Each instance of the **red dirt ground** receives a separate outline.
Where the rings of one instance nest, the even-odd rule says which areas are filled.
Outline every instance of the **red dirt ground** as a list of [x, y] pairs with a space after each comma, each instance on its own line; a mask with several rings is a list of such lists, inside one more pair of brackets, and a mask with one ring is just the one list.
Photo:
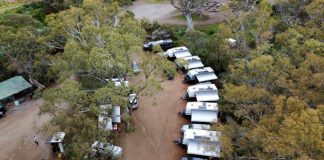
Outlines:
[[133, 121], [135, 125], [135, 132], [124, 134], [122, 136], [122, 147], [124, 151], [124, 155], [123, 159], [128, 160], [175, 160], [179, 159], [187, 153], [184, 148], [171, 142], [181, 136], [180, 129], [182, 125], [189, 123], [189, 120], [182, 117], [178, 116], [177, 112], [184, 109], [186, 102], [180, 98], [186, 93], [187, 85], [182, 82], [183, 78], [183, 75], [178, 75], [174, 80], [162, 82], [163, 90], [152, 96], [139, 97], [139, 108], [132, 113]]
[[[29, 100], [23, 103], [18, 107], [11, 108], [6, 116], [0, 120], [0, 160], [37, 160], [48, 159], [51, 153], [49, 147], [45, 142], [47, 137], [42, 135], [37, 132], [40, 127], [48, 120], [48, 116], [38, 116], [39, 108], [43, 103], [43, 100], [39, 99], [37, 100]], [[34, 143], [33, 136], [36, 135], [39, 142], [39, 147]]]

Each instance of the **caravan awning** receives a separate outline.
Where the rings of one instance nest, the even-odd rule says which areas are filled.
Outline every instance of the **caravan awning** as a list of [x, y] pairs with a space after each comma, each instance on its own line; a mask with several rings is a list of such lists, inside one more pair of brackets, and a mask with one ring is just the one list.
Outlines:
[[190, 140], [187, 146], [187, 154], [199, 155], [204, 156], [216, 157], [220, 157], [220, 147], [218, 143], [216, 142], [208, 142], [200, 141]]
[[210, 81], [218, 79], [217, 78], [216, 74], [213, 72], [209, 72], [211, 73], [205, 73], [196, 75], [196, 77], [198, 81], [199, 82], [203, 82]]
[[217, 90], [212, 90], [210, 91], [202, 91], [196, 92], [196, 98], [198, 102], [214, 102], [219, 100], [219, 96]]
[[214, 111], [210, 110], [192, 110], [191, 117], [191, 122], [201, 122], [212, 123], [216, 123], [217, 121], [217, 110]]
[[12, 78], [11, 78], [0, 83], [0, 100], [11, 96], [27, 89], [33, 86], [25, 80], [22, 76], [17, 76]]
[[200, 68], [204, 67], [203, 63], [199, 60], [195, 61], [189, 61], [189, 64], [185, 65], [185, 69], [188, 70], [193, 69]]
[[188, 51], [181, 51], [179, 52], [175, 52], [174, 55], [176, 58], [176, 59], [186, 57], [192, 56], [190, 52]]

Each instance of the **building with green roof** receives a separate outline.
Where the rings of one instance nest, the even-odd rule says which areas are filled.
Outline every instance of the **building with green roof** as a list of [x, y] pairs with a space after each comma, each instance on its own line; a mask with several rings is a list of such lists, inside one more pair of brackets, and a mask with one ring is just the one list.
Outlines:
[[22, 76], [16, 76], [7, 80], [0, 82], [0, 101], [4, 100], [10, 97], [23, 91], [32, 87], [32, 85], [25, 80]]

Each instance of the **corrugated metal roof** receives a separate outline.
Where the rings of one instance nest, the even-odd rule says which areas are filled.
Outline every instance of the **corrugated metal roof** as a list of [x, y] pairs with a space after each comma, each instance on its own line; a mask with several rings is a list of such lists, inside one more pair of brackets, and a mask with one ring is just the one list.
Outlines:
[[6, 98], [10, 96], [18, 93], [22, 91], [31, 87], [33, 86], [27, 82], [22, 76], [16, 76], [14, 77], [13, 77], [0, 83], [0, 100]]

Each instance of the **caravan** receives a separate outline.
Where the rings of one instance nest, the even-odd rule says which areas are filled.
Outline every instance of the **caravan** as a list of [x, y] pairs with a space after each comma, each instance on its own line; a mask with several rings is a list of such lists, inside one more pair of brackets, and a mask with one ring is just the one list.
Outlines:
[[191, 122], [195, 122], [210, 123], [215, 123], [217, 122], [218, 108], [218, 104], [216, 103], [198, 102], [188, 102], [185, 109], [181, 112], [178, 113], [184, 116], [190, 116], [191, 118]]
[[177, 67], [179, 70], [183, 70], [187, 71], [192, 69], [203, 68], [204, 66], [199, 56], [188, 56], [190, 57], [185, 57], [177, 59], [175, 62], [177, 66]]
[[189, 129], [184, 132], [184, 136], [174, 141], [175, 143], [185, 145], [187, 148], [187, 154], [194, 155], [204, 156], [209, 157], [220, 157], [220, 139], [221, 133], [217, 131], [211, 131], [195, 129]]
[[166, 55], [169, 60], [173, 60], [179, 58], [187, 57], [192, 56], [191, 53], [190, 53], [188, 48], [183, 46], [184, 47], [179, 47], [168, 49], [165, 54], [166, 54]]
[[184, 82], [190, 82], [194, 81], [199, 83], [211, 81], [216, 80], [217, 78], [216, 74], [215, 74], [213, 69], [210, 67], [204, 67], [206, 68], [198, 69], [193, 69], [187, 72], [187, 73], [184, 79]]
[[215, 102], [219, 100], [219, 97], [217, 87], [216, 88], [215, 84], [212, 84], [209, 82], [210, 83], [195, 84], [197, 85], [190, 86], [188, 87], [187, 92], [184, 96], [184, 98], [189, 100], [194, 99], [195, 99], [200, 102]]
[[[111, 105], [100, 105], [100, 113], [101, 113], [98, 117], [98, 123], [99, 128], [101, 128], [105, 130], [107, 130], [120, 131], [120, 127], [119, 127], [121, 123], [121, 113], [120, 106], [111, 107], [113, 106]], [[111, 115], [107, 112], [110, 110], [112, 110], [111, 116], [108, 115]]]

